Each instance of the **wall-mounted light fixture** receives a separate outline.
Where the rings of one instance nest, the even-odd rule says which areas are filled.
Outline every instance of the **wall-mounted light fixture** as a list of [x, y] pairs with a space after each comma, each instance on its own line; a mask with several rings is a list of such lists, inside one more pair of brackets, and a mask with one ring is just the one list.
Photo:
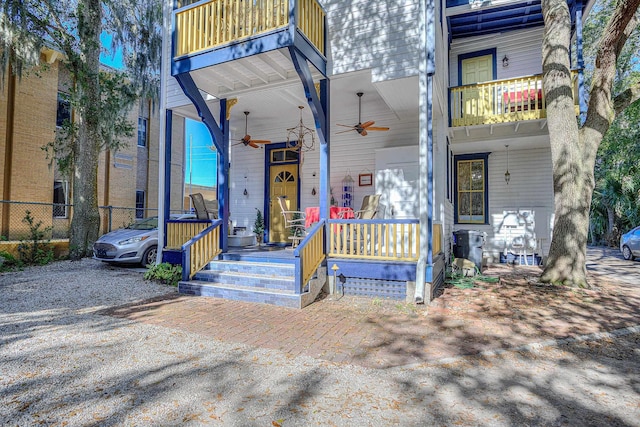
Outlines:
[[248, 196], [248, 192], [246, 188], [247, 187], [248, 179], [248, 174], [246, 171], [244, 177], [245, 183], [245, 187], [243, 193], [244, 196]]
[[505, 145], [507, 153], [507, 164], [506, 171], [504, 175], [505, 181], [508, 186], [510, 180], [509, 165], [509, 153], [508, 149], [509, 145]]
[[502, 66], [505, 68], [509, 66], [509, 58], [505, 55], [502, 60]]

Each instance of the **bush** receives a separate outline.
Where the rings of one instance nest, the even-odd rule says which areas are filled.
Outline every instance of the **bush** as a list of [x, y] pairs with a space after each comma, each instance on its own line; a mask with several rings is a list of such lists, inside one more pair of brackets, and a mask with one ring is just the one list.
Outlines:
[[144, 280], [153, 280], [160, 283], [172, 286], [177, 286], [182, 277], [182, 267], [179, 265], [173, 265], [169, 263], [159, 263], [148, 268], [144, 275]]
[[18, 251], [21, 261], [27, 264], [31, 264], [46, 265], [54, 260], [54, 255], [53, 248], [47, 235], [51, 235], [52, 227], [46, 227], [42, 230], [42, 221], [36, 222], [30, 211], [27, 210], [22, 221], [29, 226], [29, 237], [21, 242], [18, 246]]
[[0, 251], [0, 272], [10, 271], [21, 267], [22, 265], [21, 261], [17, 259], [11, 254], [5, 251]]

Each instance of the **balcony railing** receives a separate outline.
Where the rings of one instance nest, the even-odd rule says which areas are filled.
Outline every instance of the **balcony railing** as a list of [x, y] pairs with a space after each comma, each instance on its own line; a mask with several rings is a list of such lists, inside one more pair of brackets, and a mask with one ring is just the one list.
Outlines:
[[[176, 12], [175, 21], [177, 36], [175, 50], [176, 56], [182, 56], [206, 50], [286, 27], [290, 22], [289, 0], [213, 0], [206, 2], [200, 2], [186, 7]], [[295, 17], [297, 27], [316, 48], [324, 56], [325, 32], [325, 12], [316, 0], [296, 0], [294, 8], [296, 13]]]
[[[546, 117], [546, 106], [542, 84], [542, 75], [535, 75], [527, 77], [493, 81], [450, 88], [451, 125], [454, 127], [501, 123], [540, 119]], [[572, 83], [576, 105], [576, 114], [578, 111], [577, 73], [573, 73]]]

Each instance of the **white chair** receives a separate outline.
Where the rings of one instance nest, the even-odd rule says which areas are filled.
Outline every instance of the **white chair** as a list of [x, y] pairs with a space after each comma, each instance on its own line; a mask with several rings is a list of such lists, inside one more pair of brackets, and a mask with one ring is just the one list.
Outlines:
[[288, 239], [292, 240], [292, 246], [296, 247], [299, 242], [306, 236], [306, 230], [305, 225], [306, 217], [305, 212], [299, 211], [289, 210], [284, 196], [280, 196], [277, 198], [284, 219], [285, 229], [289, 231], [290, 235]]

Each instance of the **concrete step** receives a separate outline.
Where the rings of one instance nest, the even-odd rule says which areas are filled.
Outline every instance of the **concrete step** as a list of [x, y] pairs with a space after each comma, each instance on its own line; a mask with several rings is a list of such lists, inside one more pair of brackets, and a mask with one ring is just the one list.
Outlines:
[[222, 283], [232, 285], [241, 285], [248, 288], [266, 289], [295, 292], [295, 284], [294, 276], [284, 276], [273, 274], [265, 274], [247, 273], [240, 271], [226, 271], [204, 270], [197, 273], [193, 279], [203, 282], [216, 283]]
[[213, 271], [221, 273], [226, 272], [234, 272], [257, 275], [274, 276], [288, 276], [293, 277], [295, 274], [295, 267], [293, 263], [277, 263], [259, 262], [245, 261], [223, 260], [219, 260], [209, 263], [207, 271], [213, 272]]
[[263, 303], [292, 308], [302, 308], [302, 295], [297, 294], [290, 290], [272, 289], [259, 288], [252, 286], [248, 286], [224, 283], [216, 283], [198, 280], [193, 280], [186, 282], [179, 282], [178, 290], [182, 294], [198, 296], [214, 297], [232, 300], [257, 303]]

